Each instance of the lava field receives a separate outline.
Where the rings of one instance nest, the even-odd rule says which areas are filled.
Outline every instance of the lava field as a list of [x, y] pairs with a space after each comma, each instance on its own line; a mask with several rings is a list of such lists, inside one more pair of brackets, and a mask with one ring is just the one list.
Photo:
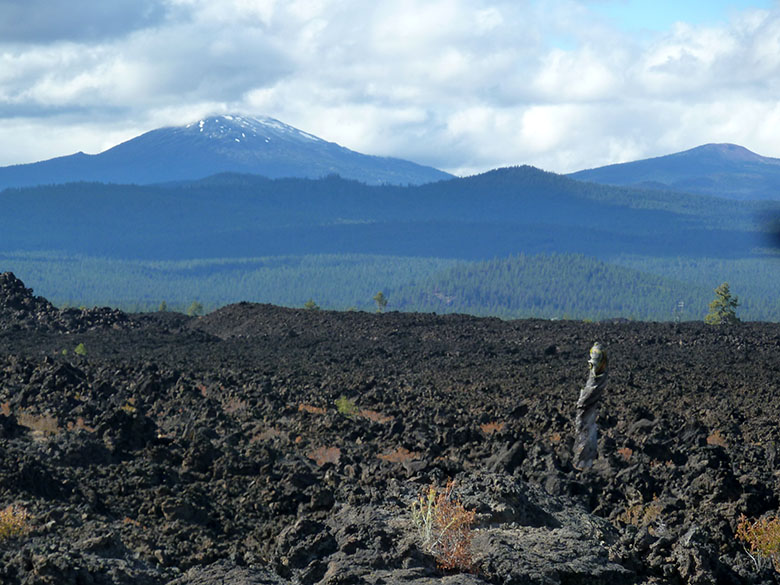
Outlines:
[[[0, 511], [22, 514], [22, 529], [3, 538], [0, 517], [0, 582], [4, 585], [240, 585], [292, 583], [329, 585], [540, 584], [723, 584], [780, 582], [769, 561], [759, 568], [735, 535], [740, 518], [770, 517], [779, 510], [780, 324], [756, 322], [714, 327], [701, 323], [584, 322], [529, 320], [510, 321], [455, 315], [318, 311], [239, 303], [198, 318], [172, 313], [126, 314], [111, 309], [57, 310], [9, 273], [0, 274]], [[432, 486], [439, 491], [454, 481], [450, 504], [473, 517], [459, 566], [449, 566], [422, 538], [412, 507]], [[588, 350], [598, 340], [609, 354], [609, 381], [599, 411], [599, 456], [590, 470], [578, 471], [572, 465], [575, 405], [588, 373]]]

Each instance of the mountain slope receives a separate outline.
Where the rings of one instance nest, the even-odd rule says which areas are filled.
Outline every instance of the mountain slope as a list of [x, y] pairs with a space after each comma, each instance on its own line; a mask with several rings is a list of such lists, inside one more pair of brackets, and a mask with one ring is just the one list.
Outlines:
[[704, 194], [739, 200], [757, 199], [768, 200], [780, 200], [780, 159], [761, 156], [743, 147], [731, 144], [708, 144], [682, 152], [664, 156], [580, 171], [570, 174], [570, 178], [604, 184], [649, 187]]
[[226, 115], [208, 118], [186, 126], [163, 128], [151, 131], [96, 155], [80, 153], [36, 163], [0, 168], [0, 188], [84, 181], [143, 184], [197, 179], [223, 172], [253, 173], [273, 178], [284, 177], [320, 178], [331, 173], [370, 184], [418, 184], [452, 178], [448, 173], [400, 159], [371, 156], [355, 152], [302, 131], [271, 118]]

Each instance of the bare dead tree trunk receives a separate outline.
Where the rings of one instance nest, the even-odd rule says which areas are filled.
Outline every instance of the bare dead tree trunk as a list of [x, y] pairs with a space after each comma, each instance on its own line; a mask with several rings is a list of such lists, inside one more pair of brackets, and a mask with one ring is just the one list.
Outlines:
[[598, 414], [599, 402], [605, 389], [607, 381], [607, 355], [597, 341], [590, 350], [589, 369], [589, 375], [585, 387], [581, 390], [577, 405], [577, 411], [575, 424], [574, 465], [575, 469], [586, 469], [591, 467], [597, 455], [597, 444], [598, 438], [596, 420]]

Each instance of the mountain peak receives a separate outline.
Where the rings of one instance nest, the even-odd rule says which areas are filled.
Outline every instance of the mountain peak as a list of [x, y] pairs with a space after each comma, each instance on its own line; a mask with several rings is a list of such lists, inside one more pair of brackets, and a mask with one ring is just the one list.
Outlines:
[[764, 157], [742, 146], [730, 143], [708, 143], [679, 154], [691, 154], [711, 156], [715, 156], [725, 160], [736, 161], [754, 161], [777, 160]]
[[270, 178], [318, 178], [333, 174], [369, 184], [420, 184], [453, 178], [448, 173], [401, 159], [373, 156], [353, 151], [267, 116], [249, 116], [238, 114], [221, 114], [203, 118], [182, 126], [159, 128], [127, 141], [96, 155], [74, 155], [28, 165], [0, 168], [0, 188], [83, 181], [144, 184], [200, 179], [220, 173], [237, 173], [261, 175]]
[[740, 145], [728, 143], [710, 143], [681, 152], [663, 156], [585, 170], [570, 174], [571, 178], [597, 183], [669, 190], [702, 194], [740, 200], [752, 199], [775, 200], [780, 199], [780, 159], [761, 156]]
[[265, 140], [269, 140], [274, 137], [285, 137], [289, 139], [301, 139], [313, 141], [326, 142], [318, 137], [305, 132], [271, 117], [265, 116], [248, 116], [236, 114], [225, 114], [207, 117], [191, 123], [183, 127], [187, 131], [200, 134], [209, 138], [239, 142], [249, 139], [258, 138]]

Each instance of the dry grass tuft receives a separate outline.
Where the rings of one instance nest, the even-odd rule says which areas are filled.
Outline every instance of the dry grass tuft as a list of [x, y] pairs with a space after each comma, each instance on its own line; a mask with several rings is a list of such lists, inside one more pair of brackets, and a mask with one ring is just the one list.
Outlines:
[[52, 435], [57, 434], [60, 430], [59, 422], [57, 418], [51, 415], [44, 414], [36, 415], [25, 412], [21, 412], [16, 416], [19, 424], [44, 435]]
[[18, 536], [26, 534], [30, 529], [30, 517], [26, 509], [20, 506], [10, 505], [0, 511], [0, 542]]
[[638, 503], [630, 506], [621, 514], [616, 518], [625, 524], [640, 527], [650, 527], [661, 518], [661, 513], [662, 507], [658, 499], [656, 495], [649, 503]]
[[466, 510], [462, 503], [454, 498], [455, 482], [451, 480], [441, 492], [433, 484], [421, 494], [412, 506], [412, 519], [418, 528], [420, 539], [425, 550], [435, 558], [439, 568], [444, 570], [473, 571], [473, 563], [471, 550], [472, 528], [476, 512]]
[[738, 540], [742, 541], [745, 550], [752, 560], [757, 571], [762, 570], [767, 561], [771, 562], [776, 572], [780, 573], [780, 518], [776, 517], [759, 519], [752, 522], [741, 514], [735, 536]]

